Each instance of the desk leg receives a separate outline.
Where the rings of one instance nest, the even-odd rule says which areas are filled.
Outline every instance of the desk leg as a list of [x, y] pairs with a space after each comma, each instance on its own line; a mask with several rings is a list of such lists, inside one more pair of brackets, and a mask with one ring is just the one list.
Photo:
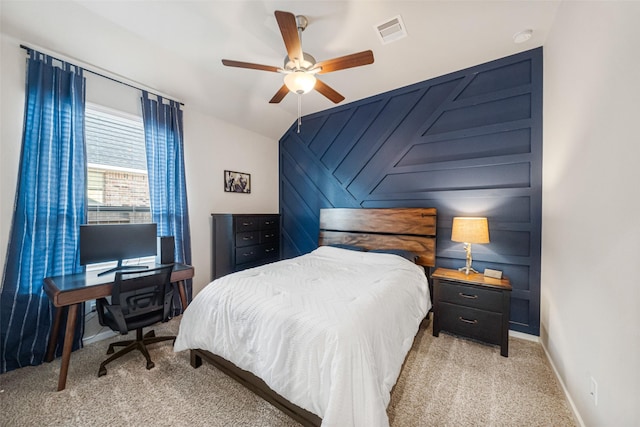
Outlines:
[[185, 286], [185, 281], [183, 281], [183, 280], [178, 282], [178, 288], [180, 296], [182, 307], [183, 313], [185, 309], [186, 310], [188, 302], [187, 301], [186, 291]]
[[58, 386], [58, 391], [64, 390], [66, 385], [66, 381], [70, 359], [74, 336], [75, 331], [75, 327], [78, 309], [78, 304], [72, 304], [69, 308], [65, 332], [65, 337], [63, 349], [61, 365]]
[[52, 328], [45, 360], [46, 362], [50, 362], [54, 360], [58, 337], [60, 324], [63, 312], [66, 307], [54, 307], [55, 313], [54, 322]]

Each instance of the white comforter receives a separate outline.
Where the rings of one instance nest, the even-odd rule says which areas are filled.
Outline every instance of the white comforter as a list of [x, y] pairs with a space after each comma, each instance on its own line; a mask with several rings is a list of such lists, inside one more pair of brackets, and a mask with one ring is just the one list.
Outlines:
[[218, 355], [261, 378], [275, 391], [293, 403], [321, 417], [323, 426], [388, 426], [387, 408], [392, 390], [419, 326], [431, 305], [426, 278], [422, 268], [396, 255], [358, 252], [330, 247], [320, 247], [309, 254], [224, 276], [211, 283], [200, 292], [183, 314], [174, 350], [203, 349]]

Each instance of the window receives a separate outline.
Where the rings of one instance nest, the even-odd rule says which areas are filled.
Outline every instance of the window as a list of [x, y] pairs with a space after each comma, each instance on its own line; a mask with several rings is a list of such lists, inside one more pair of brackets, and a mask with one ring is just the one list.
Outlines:
[[[150, 201], [143, 122], [141, 117], [93, 104], [87, 103], [85, 110], [85, 137], [87, 157], [87, 176], [88, 224], [131, 223], [151, 223]], [[110, 337], [116, 334], [107, 328], [101, 327], [96, 320], [95, 301], [87, 301], [85, 307], [86, 312], [84, 344]], [[116, 261], [87, 265], [87, 271], [105, 270], [116, 266]], [[154, 261], [156, 257], [145, 257], [140, 259], [126, 260], [125, 264], [143, 264]]]
[[88, 103], [85, 112], [85, 132], [87, 155], [87, 176], [88, 224], [128, 223], [150, 223], [151, 219], [144, 133], [142, 118]]

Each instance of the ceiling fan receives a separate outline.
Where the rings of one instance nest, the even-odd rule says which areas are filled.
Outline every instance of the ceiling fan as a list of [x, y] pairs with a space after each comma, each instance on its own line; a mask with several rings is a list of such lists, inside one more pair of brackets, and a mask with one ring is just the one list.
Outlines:
[[302, 51], [301, 35], [308, 25], [307, 17], [301, 15], [295, 16], [291, 12], [275, 11], [275, 15], [287, 52], [282, 68], [232, 60], [222, 59], [222, 63], [226, 66], [275, 72], [285, 74], [283, 86], [279, 89], [269, 102], [279, 104], [289, 91], [301, 95], [314, 89], [333, 102], [338, 103], [346, 98], [316, 77], [316, 74], [323, 74], [349, 68], [372, 64], [374, 60], [372, 51], [368, 50], [332, 59], [317, 62], [314, 57]]

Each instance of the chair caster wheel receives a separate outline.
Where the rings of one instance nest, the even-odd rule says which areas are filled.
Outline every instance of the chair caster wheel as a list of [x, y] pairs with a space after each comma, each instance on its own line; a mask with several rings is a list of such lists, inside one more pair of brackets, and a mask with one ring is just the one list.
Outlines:
[[102, 367], [99, 369], [98, 376], [99, 377], [103, 376], [107, 374], [107, 372], [106, 368]]
[[149, 370], [151, 369], [154, 368], [155, 364], [152, 362], [148, 363], [147, 362], [146, 369]]

